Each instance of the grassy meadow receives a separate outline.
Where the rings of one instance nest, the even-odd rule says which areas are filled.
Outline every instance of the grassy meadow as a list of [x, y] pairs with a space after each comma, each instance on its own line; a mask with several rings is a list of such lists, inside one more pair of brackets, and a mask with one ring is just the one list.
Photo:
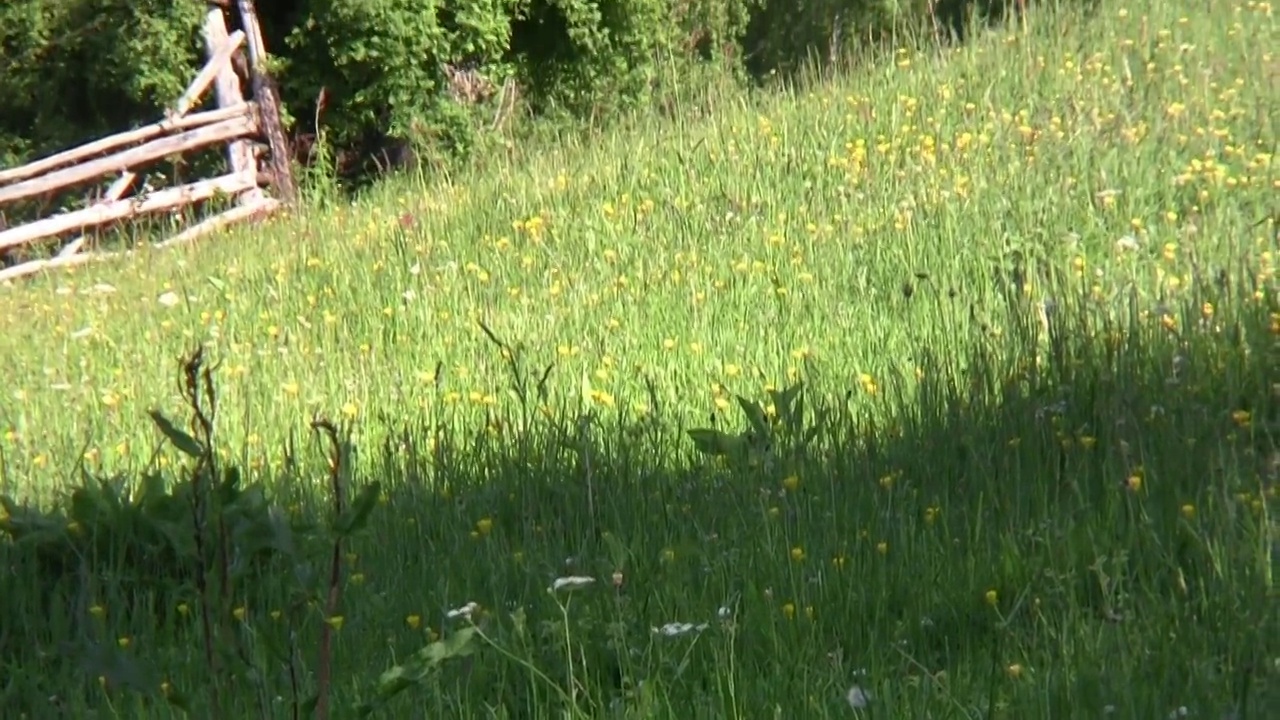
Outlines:
[[[300, 540], [290, 568], [233, 557], [238, 583], [217, 598], [129, 552], [131, 520], [89, 528], [78, 510], [40, 527], [46, 547], [77, 548], [61, 566], [20, 541], [0, 544], [0, 716], [25, 718], [216, 717], [295, 717], [295, 705], [325, 687], [331, 716], [417, 718], [1267, 718], [1280, 704], [1280, 537], [1276, 517], [1280, 478], [1280, 165], [1280, 28], [1270, 2], [1102, 1], [1092, 17], [1041, 11], [952, 49], [906, 49], [792, 91], [695, 93], [682, 120], [636, 117], [606, 132], [572, 134], [455, 178], [402, 178], [189, 248], [148, 253], [0, 288], [0, 493], [46, 511], [87, 477], [173, 481], [198, 470], [147, 415], [154, 408], [185, 428], [180, 359], [198, 345], [216, 363], [216, 434], [204, 458], [262, 485], [280, 523], [315, 541], [334, 501], [327, 444], [307, 426], [318, 414], [349, 430], [354, 451], [337, 464], [351, 496], [380, 483], [366, 527], [344, 540], [331, 577], [329, 544]], [[7, 527], [30, 511], [12, 505]]]

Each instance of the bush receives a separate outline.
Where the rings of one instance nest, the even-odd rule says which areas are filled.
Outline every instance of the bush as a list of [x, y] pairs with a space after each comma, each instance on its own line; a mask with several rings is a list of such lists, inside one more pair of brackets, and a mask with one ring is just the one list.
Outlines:
[[[464, 156], [476, 146], [479, 134], [511, 110], [515, 84], [530, 111], [596, 119], [645, 104], [671, 105], [711, 69], [738, 79], [800, 69], [816, 54], [823, 62], [868, 39], [886, 38], [891, 31], [932, 28], [935, 19], [959, 37], [970, 13], [999, 18], [1012, 0], [925, 0], [798, 3], [794, 0], [473, 0], [462, 2], [439, 0], [294, 0], [262, 4], [262, 20], [288, 114], [296, 120], [294, 131], [321, 134], [325, 149], [368, 156], [393, 144], [410, 144], [440, 160]], [[0, 8], [0, 96], [7, 100], [0, 122], [0, 164], [8, 165], [154, 119], [181, 92], [202, 62], [204, 2], [156, 0], [12, 0]]]
[[452, 150], [465, 150], [470, 144], [470, 128], [459, 122], [458, 86], [450, 80], [464, 70], [481, 84], [500, 85], [512, 72], [503, 59], [510, 37], [510, 18], [517, 8], [518, 0], [480, 0], [462, 8], [436, 0], [374, 0], [357, 4], [336, 0], [310, 0], [305, 18], [288, 34], [287, 47], [277, 49], [287, 54], [283, 85], [291, 108], [297, 113], [324, 93], [322, 124], [331, 142], [340, 147], [369, 146], [388, 136], [424, 144], [435, 141]]
[[4, 98], [4, 112], [0, 114], [0, 166], [11, 166], [38, 154], [46, 154], [96, 136], [119, 131], [132, 124], [157, 118], [161, 108], [175, 99], [187, 85], [201, 61], [203, 46], [200, 32], [204, 3], [161, 0], [11, 0], [0, 5], [0, 97]]

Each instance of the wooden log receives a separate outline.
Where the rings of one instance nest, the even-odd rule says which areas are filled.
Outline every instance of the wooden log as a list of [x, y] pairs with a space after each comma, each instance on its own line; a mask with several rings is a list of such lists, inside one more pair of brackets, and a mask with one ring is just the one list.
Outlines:
[[159, 139], [119, 153], [61, 170], [33, 179], [0, 188], [0, 205], [33, 196], [47, 193], [86, 181], [102, 175], [127, 169], [144, 163], [235, 138], [254, 134], [257, 129], [253, 116], [245, 115]]
[[0, 270], [0, 282], [5, 282], [46, 270], [71, 267], [94, 261], [106, 260], [120, 253], [79, 253], [73, 255], [56, 257], [49, 259], [35, 260], [26, 262]]
[[176, 131], [192, 129], [233, 118], [253, 115], [253, 104], [246, 103], [241, 105], [203, 112], [163, 121], [132, 130], [112, 135], [12, 169], [0, 171], [0, 185], [38, 176], [60, 167], [128, 145], [148, 140]]
[[[192, 107], [197, 105], [210, 84], [223, 73], [224, 69], [228, 68], [233, 55], [245, 41], [244, 31], [237, 30], [219, 47], [210, 47], [211, 56], [200, 72], [168, 112], [168, 117], [182, 117]], [[235, 103], [219, 103], [220, 107]]]
[[[108, 189], [105, 195], [97, 201], [95, 205], [105, 202], [117, 200], [124, 194], [137, 178], [136, 174], [130, 171], [125, 171]], [[82, 235], [66, 245], [59, 251], [58, 256], [63, 257], [73, 255], [79, 252], [87, 240], [87, 236]]]
[[74, 230], [81, 230], [140, 215], [170, 210], [221, 195], [235, 196], [256, 186], [256, 173], [234, 173], [215, 178], [159, 191], [140, 197], [105, 202], [82, 210], [65, 213], [14, 228], [0, 233], [0, 251]]
[[252, 0], [237, 0], [237, 5], [246, 34], [251, 73], [253, 97], [258, 109], [259, 124], [270, 146], [270, 167], [275, 183], [272, 188], [281, 201], [288, 206], [296, 205], [298, 197], [297, 185], [293, 176], [292, 155], [283, 125], [280, 99], [275, 85], [270, 76], [266, 66], [267, 56], [263, 35], [256, 14], [256, 9]]
[[[231, 45], [223, 13], [220, 8], [210, 6], [206, 14], [204, 29], [204, 37], [207, 51], [211, 58], [215, 57], [221, 52]], [[219, 106], [230, 106], [242, 103], [244, 98], [239, 79], [229, 64], [224, 63], [217, 73], [214, 82], [215, 99]], [[247, 172], [257, 166], [247, 140], [235, 140], [228, 143], [227, 154], [230, 173]], [[262, 190], [255, 188], [248, 191], [240, 201], [252, 204], [262, 197]]]
[[81, 235], [60, 249], [56, 257], [60, 258], [72, 256], [78, 254], [87, 241], [87, 235]]
[[[242, 205], [210, 218], [152, 247], [156, 249], [167, 249], [196, 239], [233, 223], [245, 221], [271, 213], [281, 207], [281, 202], [269, 197], [254, 205]], [[78, 253], [58, 256], [54, 258], [31, 261], [0, 270], [0, 282], [5, 282], [44, 271], [70, 267], [132, 255], [133, 251], [118, 252]]]
[[231, 224], [263, 216], [277, 210], [282, 204], [276, 199], [263, 196], [256, 203], [248, 204], [243, 204], [207, 219], [155, 245], [158, 248], [165, 248], [190, 241], [221, 229]]

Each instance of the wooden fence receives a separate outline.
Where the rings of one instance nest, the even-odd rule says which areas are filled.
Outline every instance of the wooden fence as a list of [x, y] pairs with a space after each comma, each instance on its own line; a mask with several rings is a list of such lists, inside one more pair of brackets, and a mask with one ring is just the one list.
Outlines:
[[[207, 217], [155, 245], [164, 247], [192, 240], [236, 222], [262, 217], [297, 200], [290, 153], [282, 125], [278, 95], [265, 67], [267, 56], [253, 0], [208, 0], [208, 11], [203, 29], [208, 61], [159, 122], [91, 142], [15, 168], [0, 170], [0, 209], [9, 204], [49, 197], [116, 176], [103, 195], [82, 209], [63, 212], [11, 228], [0, 227], [0, 258], [24, 246], [39, 244], [58, 248], [51, 257], [0, 266], [0, 281], [119, 255], [93, 249], [88, 233], [143, 216], [178, 211], [218, 197], [234, 198], [234, 206]], [[138, 171], [146, 165], [220, 144], [227, 145], [228, 174], [157, 190], [145, 187], [131, 194], [138, 184]], [[251, 86], [248, 101], [232, 59], [240, 59]], [[211, 85], [217, 108], [193, 113]], [[239, 15], [241, 30], [229, 33], [225, 14]]]

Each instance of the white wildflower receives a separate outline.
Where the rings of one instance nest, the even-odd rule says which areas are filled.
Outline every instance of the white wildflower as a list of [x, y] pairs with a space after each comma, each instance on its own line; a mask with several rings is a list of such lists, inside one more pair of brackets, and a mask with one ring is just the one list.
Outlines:
[[168, 291], [159, 296], [158, 301], [160, 304], [166, 307], [173, 307], [179, 303], [180, 299], [178, 295], [172, 291]]
[[1120, 252], [1131, 252], [1140, 249], [1140, 241], [1132, 235], [1125, 235], [1116, 241], [1115, 246], [1116, 250]]
[[708, 627], [707, 623], [696, 624], [671, 622], [664, 625], [660, 628], [655, 627], [651, 629], [653, 633], [669, 637], [674, 637], [691, 633], [705, 631]]
[[563, 590], [572, 590], [588, 586], [595, 582], [595, 578], [586, 576], [569, 576], [557, 578], [547, 590], [552, 593]]
[[850, 688], [846, 694], [846, 700], [852, 709], [857, 710], [866, 708], [871, 700], [871, 696], [870, 692], [861, 688], [860, 686], [855, 685]]
[[474, 602], [468, 602], [467, 604], [458, 608], [448, 611], [446, 617], [449, 619], [458, 619], [456, 618], [470, 619], [472, 614], [479, 608], [478, 604]]

